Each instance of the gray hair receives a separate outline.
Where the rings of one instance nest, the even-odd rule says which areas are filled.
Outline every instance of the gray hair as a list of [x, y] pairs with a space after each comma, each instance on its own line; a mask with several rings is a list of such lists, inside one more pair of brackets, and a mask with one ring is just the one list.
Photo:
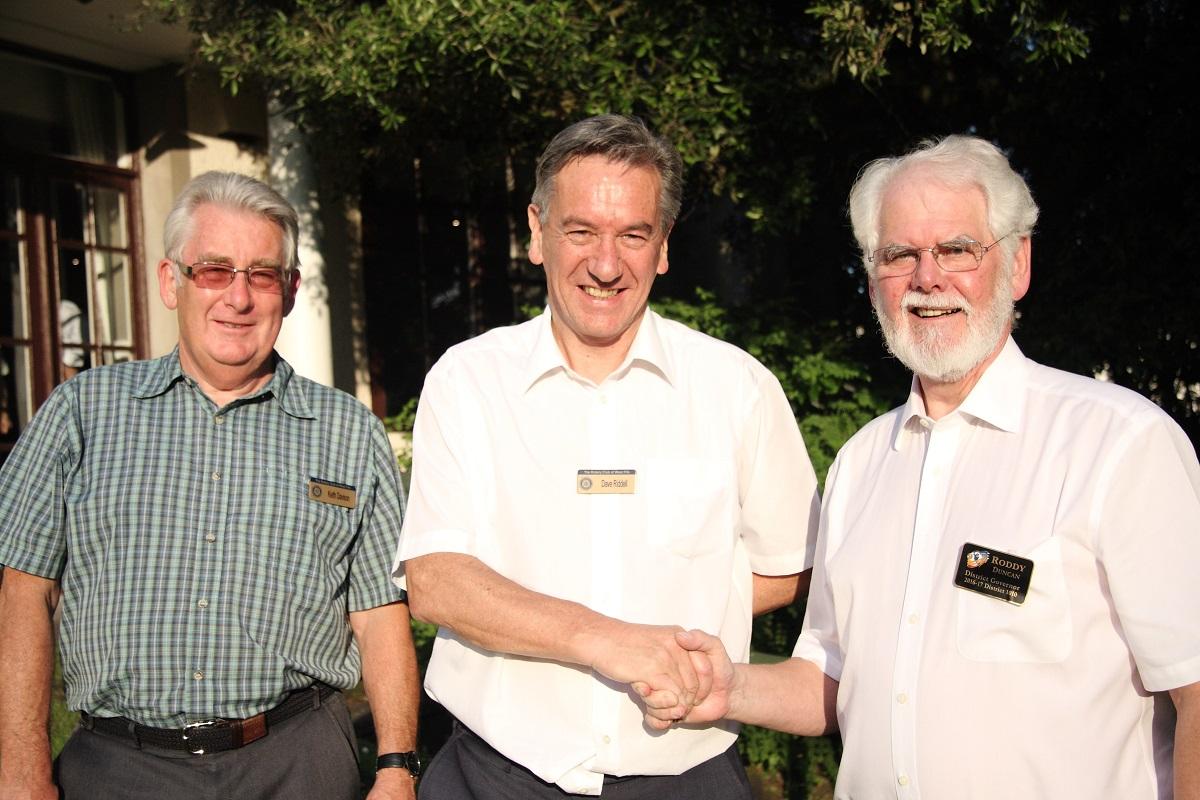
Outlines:
[[554, 180], [558, 173], [572, 162], [593, 155], [603, 156], [610, 161], [633, 167], [649, 168], [656, 172], [660, 181], [658, 204], [663, 232], [669, 232], [678, 216], [681, 206], [683, 171], [682, 158], [669, 141], [652, 133], [641, 119], [623, 115], [607, 114], [588, 118], [572, 124], [556, 135], [539, 158], [536, 169], [536, 185], [530, 202], [538, 208], [539, 221], [545, 224], [554, 192]]
[[849, 205], [852, 227], [863, 257], [864, 265], [870, 274], [871, 266], [866, 257], [878, 247], [883, 196], [893, 181], [908, 170], [922, 167], [935, 178], [952, 187], [974, 185], [984, 193], [987, 209], [987, 221], [993, 237], [1008, 236], [999, 245], [1006, 265], [1011, 261], [1023, 238], [1031, 235], [1038, 217], [1038, 208], [1024, 179], [1014, 171], [1005, 155], [992, 143], [977, 137], [952, 134], [940, 140], [926, 140], [906, 155], [875, 160], [864, 167], [850, 192]]
[[191, 235], [192, 221], [195, 210], [202, 205], [211, 204], [234, 210], [261, 215], [277, 225], [282, 231], [283, 271], [286, 276], [299, 266], [298, 251], [298, 216], [292, 205], [276, 191], [264, 183], [248, 176], [231, 172], [208, 171], [192, 179], [184, 186], [167, 216], [164, 228], [164, 251], [167, 258], [173, 261], [176, 281], [181, 282], [180, 265], [184, 248]]

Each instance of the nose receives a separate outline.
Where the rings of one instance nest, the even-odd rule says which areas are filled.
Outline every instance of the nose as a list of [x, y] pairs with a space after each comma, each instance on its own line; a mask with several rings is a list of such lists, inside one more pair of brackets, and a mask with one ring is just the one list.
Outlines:
[[238, 311], [245, 311], [253, 306], [252, 292], [249, 285], [249, 272], [239, 272], [234, 275], [233, 281], [225, 291], [222, 297], [223, 302], [229, 307]]
[[623, 271], [623, 267], [615, 238], [606, 236], [601, 236], [588, 266], [589, 275], [600, 284], [609, 284], [619, 279]]
[[937, 262], [931, 249], [923, 249], [918, 252], [918, 260], [916, 268], [910, 277], [910, 286], [914, 289], [927, 292], [941, 288], [946, 274]]

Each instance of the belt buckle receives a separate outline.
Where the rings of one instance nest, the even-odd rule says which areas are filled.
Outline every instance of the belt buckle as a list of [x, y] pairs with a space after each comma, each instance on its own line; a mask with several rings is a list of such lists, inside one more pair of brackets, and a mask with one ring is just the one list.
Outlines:
[[[183, 729], [182, 738], [185, 742], [189, 740], [188, 732], [193, 729], [198, 729], [216, 726], [226, 721], [218, 718], [209, 718], [211, 719], [202, 720], [186, 724]], [[198, 755], [206, 753], [203, 748], [195, 749], [189, 748], [189, 752]]]

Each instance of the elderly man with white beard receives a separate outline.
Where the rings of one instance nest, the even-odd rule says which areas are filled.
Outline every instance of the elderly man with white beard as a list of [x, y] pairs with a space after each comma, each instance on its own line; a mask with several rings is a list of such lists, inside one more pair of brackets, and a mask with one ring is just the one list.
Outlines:
[[996, 147], [975, 137], [953, 136], [866, 166], [850, 195], [850, 214], [869, 280], [870, 296], [889, 350], [915, 373], [907, 403], [870, 423], [846, 444], [828, 475], [807, 616], [792, 658], [778, 665], [731, 665], [716, 639], [696, 630], [678, 636], [681, 646], [707, 656], [714, 688], [706, 701], [680, 720], [671, 709], [650, 707], [646, 720], [656, 728], [728, 718], [808, 735], [839, 728], [845, 746], [835, 797], [976, 800], [1020, 798], [1121, 798], [1127, 800], [1200, 797], [1200, 580], [1200, 470], [1193, 447], [1178, 426], [1155, 405], [1127, 389], [1039, 365], [1024, 356], [1011, 336], [1014, 305], [1030, 288], [1032, 232], [1039, 213], [1028, 187]]

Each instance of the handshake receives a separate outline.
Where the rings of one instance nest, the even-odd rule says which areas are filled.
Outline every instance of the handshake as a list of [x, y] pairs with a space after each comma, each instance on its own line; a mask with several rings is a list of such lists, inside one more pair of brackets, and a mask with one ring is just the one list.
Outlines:
[[666, 730], [676, 723], [707, 723], [722, 719], [729, 713], [731, 698], [735, 688], [736, 673], [720, 639], [698, 630], [685, 631], [681, 628], [667, 626], [625, 625], [624, 629], [592, 664], [594, 669], [609, 678], [629, 685], [642, 701], [646, 725], [655, 730]]

